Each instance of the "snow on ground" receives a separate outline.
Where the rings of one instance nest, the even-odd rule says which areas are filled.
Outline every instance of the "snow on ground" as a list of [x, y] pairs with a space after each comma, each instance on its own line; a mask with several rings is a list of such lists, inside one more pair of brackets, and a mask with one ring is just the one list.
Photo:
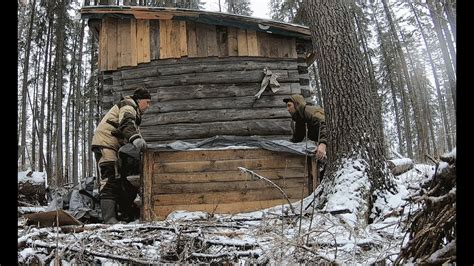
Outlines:
[[30, 182], [34, 184], [36, 183], [41, 184], [41, 183], [45, 183], [46, 176], [46, 172], [33, 172], [30, 170], [26, 171], [18, 172], [18, 182]]
[[[322, 210], [314, 210], [312, 204], [314, 195], [319, 193], [321, 185], [314, 193], [303, 200], [292, 204], [296, 212], [292, 213], [288, 204], [250, 213], [230, 214], [209, 214], [201, 212], [176, 211], [172, 213], [163, 221], [109, 225], [97, 224], [87, 224], [79, 231], [74, 233], [62, 231], [57, 232], [55, 228], [41, 228], [18, 226], [18, 261], [26, 264], [35, 257], [48, 263], [54, 262], [56, 246], [58, 246], [63, 262], [75, 263], [103, 263], [108, 264], [116, 262], [142, 263], [185, 262], [189, 263], [230, 261], [242, 263], [259, 263], [282, 264], [329, 262], [345, 264], [369, 264], [381, 261], [392, 263], [397, 256], [405, 236], [406, 225], [404, 221], [410, 210], [414, 211], [418, 206], [406, 206], [404, 199], [418, 190], [420, 185], [434, 173], [435, 167], [426, 165], [417, 165], [409, 171], [394, 178], [398, 193], [386, 195], [387, 202], [376, 202], [383, 213], [370, 225], [359, 224], [352, 213], [331, 212], [344, 208], [353, 211], [359, 206], [361, 199], [350, 191], [367, 186], [368, 182], [358, 169], [363, 169], [363, 165], [358, 162], [349, 162], [332, 185], [335, 193]], [[301, 220], [299, 213], [302, 208], [302, 213]]]

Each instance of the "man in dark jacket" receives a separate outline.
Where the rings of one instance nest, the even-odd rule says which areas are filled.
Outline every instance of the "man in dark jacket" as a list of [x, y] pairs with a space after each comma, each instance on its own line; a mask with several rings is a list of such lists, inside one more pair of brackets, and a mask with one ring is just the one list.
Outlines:
[[107, 180], [106, 184], [100, 192], [100, 202], [102, 214], [104, 222], [110, 224], [119, 222], [116, 218], [116, 203], [120, 201], [123, 196], [123, 183], [127, 181], [125, 177], [119, 177], [118, 160], [118, 151], [120, 147], [127, 143], [132, 143], [141, 151], [146, 150], [146, 142], [142, 137], [139, 130], [139, 126], [141, 122], [141, 118], [146, 109], [150, 106], [151, 100], [151, 95], [145, 88], [139, 88], [134, 91], [133, 96], [126, 96], [122, 98], [120, 102], [116, 104], [108, 111], [95, 130], [91, 146], [98, 162], [101, 178]]
[[323, 160], [326, 156], [327, 134], [325, 120], [324, 109], [318, 106], [309, 106], [301, 95], [295, 94], [290, 97], [283, 100], [287, 105], [288, 112], [291, 114], [292, 118], [295, 122], [295, 126], [293, 136], [289, 141], [295, 142], [299, 142], [303, 141], [306, 135], [306, 127], [308, 132], [307, 135], [310, 140], [314, 141], [317, 146], [315, 151], [315, 155], [318, 160]]

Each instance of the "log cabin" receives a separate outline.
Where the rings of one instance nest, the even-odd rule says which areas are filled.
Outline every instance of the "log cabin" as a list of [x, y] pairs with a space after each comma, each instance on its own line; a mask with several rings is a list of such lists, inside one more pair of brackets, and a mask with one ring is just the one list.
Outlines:
[[[82, 7], [80, 11], [98, 41], [98, 65], [102, 82], [101, 104], [105, 112], [124, 95], [129, 95], [138, 85], [146, 88], [152, 93], [152, 106], [145, 112], [140, 129], [150, 148], [144, 153], [141, 177], [141, 218], [146, 221], [163, 219], [174, 210], [203, 211], [211, 213], [237, 213], [257, 210], [288, 202], [280, 191], [267, 182], [256, 180], [238, 170], [240, 166], [256, 172], [272, 181], [281, 188], [292, 203], [312, 193], [318, 183], [315, 159], [304, 155], [267, 149], [258, 145], [252, 148], [233, 145], [218, 148], [179, 150], [159, 148], [176, 141], [194, 143], [218, 136], [229, 136], [243, 138], [260, 138], [264, 140], [288, 140], [292, 133], [291, 118], [282, 99], [296, 93], [309, 99], [312, 95], [307, 68], [314, 60], [310, 31], [304, 26], [245, 16], [199, 10], [159, 7], [97, 5]], [[265, 78], [272, 75], [277, 84], [262, 85]], [[261, 88], [265, 89], [260, 97], [255, 97]]]

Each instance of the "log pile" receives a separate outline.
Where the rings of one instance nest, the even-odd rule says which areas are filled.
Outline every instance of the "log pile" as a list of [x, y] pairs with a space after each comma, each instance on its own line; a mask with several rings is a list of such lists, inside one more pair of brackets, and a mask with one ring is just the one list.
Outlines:
[[423, 205], [411, 217], [409, 231], [409, 242], [401, 251], [394, 264], [403, 264], [413, 262], [417, 264], [440, 264], [456, 262], [456, 171], [455, 156], [448, 156], [446, 157], [441, 157], [442, 162], [437, 162], [435, 173], [431, 179], [422, 184], [419, 195], [411, 196], [409, 200], [413, 203]]
[[[38, 206], [47, 204], [46, 199], [46, 188], [44, 182], [35, 182], [31, 179], [28, 178], [23, 180], [19, 180], [18, 185], [18, 201], [19, 205], [28, 206]], [[31, 177], [34, 172], [29, 172], [26, 177]]]

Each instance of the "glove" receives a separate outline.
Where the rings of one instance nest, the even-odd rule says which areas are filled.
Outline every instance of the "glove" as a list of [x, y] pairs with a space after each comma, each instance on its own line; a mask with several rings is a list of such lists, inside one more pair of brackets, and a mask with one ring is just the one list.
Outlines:
[[143, 138], [138, 138], [133, 141], [133, 145], [140, 151], [142, 151], [146, 150], [147, 146], [147, 144]]

